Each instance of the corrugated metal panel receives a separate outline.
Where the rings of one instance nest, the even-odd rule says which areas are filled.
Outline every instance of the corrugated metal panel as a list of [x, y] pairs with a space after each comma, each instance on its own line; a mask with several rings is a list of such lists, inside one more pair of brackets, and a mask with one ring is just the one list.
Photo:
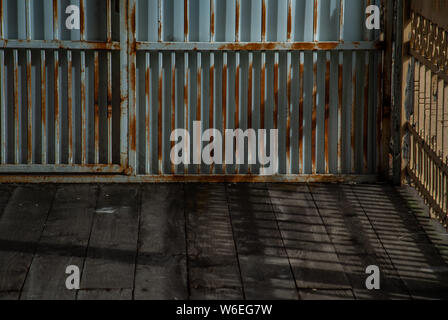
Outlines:
[[136, 13], [135, 45], [137, 53], [135, 59], [135, 92], [131, 90], [131, 128], [135, 128], [136, 140], [130, 147], [130, 164], [138, 174], [150, 175], [171, 174], [259, 174], [259, 165], [195, 166], [173, 168], [170, 160], [170, 133], [176, 128], [187, 128], [192, 136], [193, 121], [202, 121], [202, 132], [209, 128], [223, 129], [248, 128], [279, 129], [279, 159], [278, 174], [358, 174], [375, 173], [377, 163], [379, 98], [382, 52], [377, 42], [379, 32], [363, 30], [366, 6], [376, 1], [341, 0], [233, 0], [227, 1], [205, 0], [156, 0], [150, 1], [130, 0], [130, 10]]
[[[107, 172], [122, 172], [124, 167], [122, 161], [120, 140], [127, 140], [120, 130], [121, 104], [120, 90], [112, 90], [120, 87], [120, 20], [118, 0], [77, 1], [59, 0], [2, 0], [1, 5], [1, 48], [0, 55], [2, 70], [1, 86], [2, 90], [2, 142], [0, 171], [7, 172]], [[81, 13], [81, 30], [68, 30], [65, 26], [67, 5], [78, 5]], [[124, 9], [127, 2], [121, 1]]]
[[[379, 156], [382, 50], [378, 32], [364, 30], [365, 7], [380, 0], [137, 0], [0, 0], [2, 10], [0, 47], [1, 99], [0, 130], [1, 134], [0, 171], [48, 173], [120, 173], [148, 176], [225, 174], [229, 176], [260, 173], [260, 165], [194, 165], [173, 167], [170, 160], [172, 130], [186, 127], [192, 134], [193, 121], [200, 120], [203, 129], [279, 129], [279, 161], [277, 173], [289, 178], [294, 175], [349, 174], [375, 174]], [[70, 3], [81, 7], [81, 31], [70, 31], [65, 28], [65, 9]]]

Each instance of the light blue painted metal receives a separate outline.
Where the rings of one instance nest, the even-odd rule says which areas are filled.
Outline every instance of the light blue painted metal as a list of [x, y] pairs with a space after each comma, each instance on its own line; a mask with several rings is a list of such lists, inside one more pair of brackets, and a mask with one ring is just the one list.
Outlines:
[[[1, 9], [0, 70], [0, 87], [2, 91], [0, 121], [1, 129], [0, 172], [54, 173], [59, 172], [90, 173], [101, 173], [124, 172], [127, 167], [127, 106], [128, 82], [119, 80], [127, 78], [128, 66], [127, 0], [32, 0], [2, 0], [0, 4]], [[81, 14], [81, 30], [67, 30], [65, 22], [68, 15], [65, 11], [68, 5], [79, 5]]]
[[[191, 165], [174, 167], [170, 160], [171, 143], [169, 134], [176, 128], [186, 128], [192, 133], [194, 120], [202, 121], [202, 129], [279, 129], [279, 175], [376, 174], [378, 159], [382, 46], [378, 33], [364, 28], [365, 7], [369, 4], [379, 4], [379, 0], [72, 0], [0, 0], [2, 12], [0, 48], [0, 77], [2, 97], [0, 101], [0, 172], [36, 172], [111, 173], [124, 172], [129, 175], [159, 176], [170, 175], [259, 174], [259, 165]], [[81, 7], [81, 30], [67, 30], [65, 9], [70, 3]]]
[[[378, 32], [366, 30], [364, 23], [366, 5], [380, 3], [373, 0], [250, 0], [246, 1], [234, 0], [223, 1], [209, 0], [156, 0], [150, 1], [130, 0], [130, 10], [136, 7], [136, 88], [135, 99], [137, 141], [133, 166], [137, 174], [152, 175], [182, 173], [184, 168], [172, 169], [168, 159], [170, 147], [168, 133], [180, 126], [192, 131], [193, 120], [201, 120], [203, 131], [213, 126], [218, 129], [279, 128], [279, 174], [360, 174], [375, 173], [377, 161], [379, 99], [377, 95], [381, 69], [377, 66], [383, 54]], [[242, 174], [259, 173], [259, 167], [251, 165], [203, 166], [191, 165], [186, 169], [189, 174]]]

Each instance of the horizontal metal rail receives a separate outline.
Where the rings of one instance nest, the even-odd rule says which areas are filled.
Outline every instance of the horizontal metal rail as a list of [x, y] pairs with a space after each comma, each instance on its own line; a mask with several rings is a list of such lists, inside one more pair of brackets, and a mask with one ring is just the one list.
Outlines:
[[327, 51], [331, 50], [348, 51], [355, 51], [380, 50], [384, 48], [384, 43], [380, 41], [372, 42], [374, 41], [347, 42], [331, 41], [326, 42], [136, 42], [136, 50], [157, 51], [292, 51], [296, 50], [317, 51]]
[[52, 40], [0, 40], [0, 49], [29, 49], [56, 50], [60, 49], [81, 50], [120, 50], [120, 42], [107, 42], [85, 41]]
[[248, 175], [194, 175], [190, 176], [178, 175], [91, 175], [76, 175], [71, 174], [57, 175], [0, 175], [0, 183], [66, 183], [70, 184], [95, 183], [373, 183], [379, 180], [377, 175], [284, 175], [270, 176]]
[[119, 165], [88, 165], [90, 164], [78, 165], [73, 164], [71, 165], [34, 165], [31, 167], [28, 165], [0, 165], [0, 173], [15, 173], [26, 172], [54, 174], [65, 173], [89, 173], [100, 174], [125, 173], [123, 167]]

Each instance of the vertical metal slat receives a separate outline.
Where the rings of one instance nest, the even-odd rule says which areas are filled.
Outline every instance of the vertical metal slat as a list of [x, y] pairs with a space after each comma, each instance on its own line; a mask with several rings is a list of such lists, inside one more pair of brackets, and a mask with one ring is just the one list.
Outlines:
[[68, 97], [67, 106], [67, 114], [68, 120], [67, 118], [68, 128], [68, 161], [69, 165], [72, 165], [74, 161], [73, 152], [73, 72], [72, 51], [67, 49], [67, 93]]
[[94, 53], [94, 149], [95, 147], [94, 155], [94, 159], [95, 164], [100, 164], [100, 134], [99, 121], [100, 123], [99, 114], [99, 76], [100, 78], [99, 69], [99, 54], [97, 50]]
[[46, 54], [45, 50], [41, 50], [40, 61], [40, 65], [41, 97], [41, 136], [42, 164], [46, 165], [48, 161], [47, 134], [47, 110], [46, 105], [47, 101], [46, 78]]
[[14, 77], [14, 111], [15, 133], [15, 137], [14, 141], [15, 143], [14, 148], [15, 146], [15, 152], [14, 163], [19, 164], [21, 160], [20, 153], [21, 155], [20, 148], [21, 145], [20, 140], [20, 134], [21, 130], [20, 121], [19, 90], [19, 79], [18, 54], [18, 50], [13, 50]]

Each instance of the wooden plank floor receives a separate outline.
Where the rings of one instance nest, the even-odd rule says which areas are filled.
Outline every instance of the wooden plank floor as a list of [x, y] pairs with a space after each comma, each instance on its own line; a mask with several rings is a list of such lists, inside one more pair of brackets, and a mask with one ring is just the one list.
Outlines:
[[[121, 299], [125, 300], [164, 299], [289, 299], [448, 299], [448, 233], [435, 222], [427, 218], [427, 209], [411, 188], [397, 188], [386, 185], [267, 184], [149, 184], [145, 185], [0, 185], [0, 299]], [[77, 265], [81, 272], [81, 290], [67, 291], [65, 270], [68, 265]], [[366, 290], [366, 267], [377, 265], [381, 271], [381, 290]]]

